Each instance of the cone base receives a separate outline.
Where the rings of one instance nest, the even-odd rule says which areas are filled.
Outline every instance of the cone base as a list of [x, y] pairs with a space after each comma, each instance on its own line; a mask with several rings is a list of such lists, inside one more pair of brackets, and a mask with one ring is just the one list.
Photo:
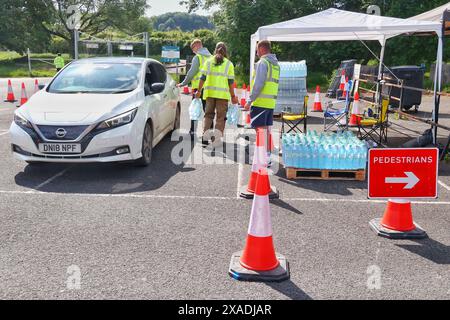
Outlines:
[[369, 225], [377, 234], [379, 236], [391, 239], [423, 239], [428, 237], [427, 233], [418, 225], [414, 223], [415, 229], [411, 231], [405, 232], [401, 231], [393, 230], [386, 228], [381, 225], [381, 218], [377, 218], [370, 221]]
[[4, 102], [13, 103], [19, 101], [17, 100], [4, 100]]
[[289, 264], [287, 260], [283, 255], [276, 253], [276, 257], [279, 261], [279, 265], [276, 269], [269, 271], [253, 271], [245, 268], [241, 265], [240, 260], [241, 256], [243, 252], [240, 251], [233, 254], [232, 256], [228, 273], [233, 278], [240, 281], [265, 282], [281, 282], [289, 279], [290, 277]]
[[[254, 193], [247, 191], [248, 187], [249, 186], [245, 185], [240, 188], [240, 197], [246, 199], [253, 199], [254, 197]], [[269, 199], [279, 199], [279, 192], [277, 188], [273, 186], [271, 186], [271, 191], [269, 195]]]

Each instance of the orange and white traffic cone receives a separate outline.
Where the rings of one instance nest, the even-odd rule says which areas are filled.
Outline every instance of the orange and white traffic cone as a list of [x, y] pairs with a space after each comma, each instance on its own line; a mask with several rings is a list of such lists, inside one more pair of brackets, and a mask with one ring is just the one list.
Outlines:
[[[266, 169], [268, 165], [268, 148], [266, 143], [267, 133], [267, 129], [263, 128], [256, 128], [256, 143], [254, 151], [252, 167], [250, 176], [248, 184], [241, 187], [240, 192], [240, 197], [247, 199], [253, 199], [255, 194], [257, 181], [257, 176], [260, 169]], [[269, 197], [271, 199], [275, 199], [279, 198], [279, 193], [277, 189], [273, 186], [271, 186], [271, 191]]]
[[247, 111], [246, 114], [246, 119], [244, 127], [245, 129], [249, 129], [253, 128], [251, 126], [251, 116], [250, 111]]
[[12, 86], [11, 80], [8, 80], [8, 84], [7, 95], [5, 102], [8, 102], [13, 103], [17, 101], [15, 98]]
[[273, 241], [273, 236], [269, 198], [269, 194], [271, 189], [267, 170], [263, 168], [259, 170], [257, 177], [257, 183], [252, 207], [248, 233], [244, 250], [233, 254], [230, 265], [229, 273], [234, 279], [248, 281], [281, 281], [289, 279], [289, 265], [285, 257], [275, 252]]
[[422, 239], [427, 237], [426, 232], [421, 227], [414, 223], [412, 215], [411, 203], [409, 200], [399, 199], [389, 199], [387, 205], [383, 218], [370, 221], [371, 228], [380, 236], [392, 239]]
[[34, 94], [36, 94], [39, 90], [40, 92], [39, 85], [38, 79], [35, 79], [34, 86]]
[[316, 88], [316, 92], [315, 96], [314, 107], [312, 111], [315, 112], [323, 112], [321, 100], [320, 95], [320, 87], [319, 84]]
[[343, 96], [341, 96], [345, 99], [347, 98], [347, 94], [350, 92], [348, 92], [350, 89], [349, 84], [348, 77], [346, 77], [344, 88]]
[[354, 100], [352, 106], [352, 110], [350, 120], [348, 125], [352, 127], [358, 126], [360, 123], [362, 113], [360, 109], [360, 99], [358, 91], [356, 91], [354, 98]]
[[345, 70], [342, 70], [342, 74], [341, 77], [339, 90], [343, 92], [345, 88], [346, 79]]
[[241, 99], [240, 103], [242, 107], [244, 107], [246, 103], [246, 92], [247, 88], [245, 83], [244, 82], [241, 92]]
[[26, 91], [25, 85], [22, 81], [21, 89], [21, 93], [20, 104], [18, 107], [20, 107], [24, 105], [28, 100], [28, 99]]

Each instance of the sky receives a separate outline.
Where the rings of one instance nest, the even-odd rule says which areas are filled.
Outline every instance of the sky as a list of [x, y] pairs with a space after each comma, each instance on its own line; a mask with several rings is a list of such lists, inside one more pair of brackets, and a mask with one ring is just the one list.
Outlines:
[[[179, 0], [147, 0], [147, 2], [151, 7], [151, 9], [147, 11], [146, 15], [149, 16], [161, 15], [161, 14], [169, 12], [187, 12], [187, 11], [186, 7], [179, 5]], [[196, 13], [202, 15], [208, 15], [212, 13], [204, 10], [199, 10], [194, 13]]]

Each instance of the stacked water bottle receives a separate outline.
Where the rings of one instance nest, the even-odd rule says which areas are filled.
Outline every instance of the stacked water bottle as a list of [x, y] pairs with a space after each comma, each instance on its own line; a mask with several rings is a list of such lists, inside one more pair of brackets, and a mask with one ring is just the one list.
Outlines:
[[286, 134], [282, 136], [283, 159], [285, 167], [308, 169], [349, 170], [357, 170], [366, 168], [366, 163], [368, 150], [367, 145], [356, 137], [353, 133], [348, 131], [335, 133], [328, 132], [319, 134], [315, 131], [308, 130], [307, 134]]
[[279, 62], [280, 70], [279, 89], [278, 93], [277, 104], [274, 111], [276, 115], [282, 112], [301, 113], [303, 108], [303, 102], [304, 98], [307, 94], [306, 80], [307, 72], [307, 68], [305, 60], [300, 62]]

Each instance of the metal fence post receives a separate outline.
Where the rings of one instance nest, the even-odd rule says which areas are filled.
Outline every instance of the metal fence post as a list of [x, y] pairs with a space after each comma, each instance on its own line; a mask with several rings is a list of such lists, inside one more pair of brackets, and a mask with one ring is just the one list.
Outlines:
[[29, 76], [32, 77], [31, 59], [30, 53], [30, 49], [28, 48], [27, 47], [27, 52], [28, 64], [29, 72]]
[[76, 61], [79, 57], [78, 48], [78, 42], [79, 34], [77, 29], [74, 29], [74, 58]]
[[144, 32], [143, 34], [145, 47], [145, 57], [148, 58], [149, 56], [149, 36], [148, 32]]

